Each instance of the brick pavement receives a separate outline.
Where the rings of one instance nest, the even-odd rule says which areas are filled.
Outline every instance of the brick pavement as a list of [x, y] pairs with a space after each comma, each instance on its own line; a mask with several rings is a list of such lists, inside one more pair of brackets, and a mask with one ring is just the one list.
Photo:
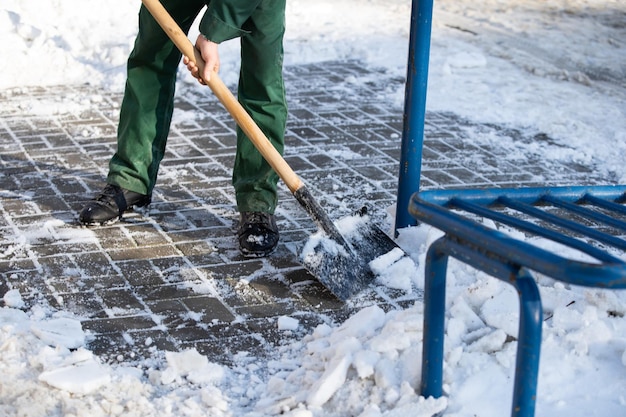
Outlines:
[[[228, 363], [240, 352], [270, 353], [276, 345], [300, 336], [321, 322], [339, 322], [363, 306], [378, 304], [388, 309], [408, 306], [421, 298], [419, 290], [408, 294], [374, 285], [346, 304], [334, 299], [298, 262], [299, 251], [316, 227], [281, 183], [278, 222], [283, 236], [276, 252], [266, 259], [248, 260], [239, 254], [234, 237], [237, 216], [230, 179], [235, 143], [233, 123], [209, 90], [185, 85], [178, 91], [175, 117], [153, 202], [148, 209], [128, 215], [124, 221], [106, 227], [82, 228], [75, 221], [82, 204], [102, 188], [108, 161], [115, 148], [115, 133], [121, 95], [85, 85], [7, 90], [0, 93], [7, 110], [0, 118], [0, 293], [19, 288], [27, 308], [40, 305], [79, 317], [90, 336], [89, 348], [107, 360], [141, 358], [167, 350], [178, 350], [194, 347], [215, 362]], [[285, 71], [290, 109], [285, 158], [335, 220], [367, 204], [376, 223], [387, 230], [391, 224], [385, 210], [395, 203], [403, 111], [388, 98], [403, 87], [403, 80], [349, 61], [287, 67]], [[421, 187], [499, 186], [602, 182], [589, 167], [545, 159], [528, 145], [541, 141], [546, 146], [555, 146], [546, 135], [494, 125], [477, 124], [450, 113], [428, 113]], [[302, 324], [296, 332], [278, 331], [276, 318], [286, 315], [298, 318]], [[32, 105], [37, 98], [48, 105], [43, 109]], [[57, 103], [61, 112], [51, 111], [50, 103]]]

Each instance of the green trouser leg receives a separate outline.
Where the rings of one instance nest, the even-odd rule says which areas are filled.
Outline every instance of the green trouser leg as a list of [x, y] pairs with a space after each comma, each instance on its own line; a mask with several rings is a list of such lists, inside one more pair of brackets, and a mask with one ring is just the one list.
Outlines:
[[[108, 182], [142, 194], [150, 194], [156, 182], [159, 166], [164, 154], [172, 116], [176, 74], [181, 55], [143, 6], [140, 11], [138, 35], [128, 63], [128, 76], [120, 116], [118, 131], [118, 148], [109, 165]], [[287, 113], [282, 71], [285, 0], [263, 0], [255, 12], [246, 23], [245, 29], [251, 32], [241, 39], [242, 58], [239, 90], [239, 100], [279, 152], [283, 151]], [[238, 127], [237, 134], [238, 143], [233, 178], [239, 211], [259, 211], [273, 213], [277, 203], [277, 175]], [[205, 3], [201, 0], [186, 1], [162, 0], [163, 5], [186, 33]]]
[[[287, 109], [282, 72], [283, 56], [283, 37], [285, 29], [285, 0], [263, 0], [246, 24], [245, 29], [251, 32], [241, 38], [241, 65], [238, 95], [240, 103], [249, 113], [278, 151], [282, 154], [284, 147], [284, 137], [287, 115]], [[233, 175], [233, 180], [239, 212], [252, 211], [274, 213], [277, 203], [277, 188], [278, 176], [264, 159], [244, 133], [238, 127], [237, 132], [237, 147]]]
[[[127, 78], [118, 127], [117, 150], [110, 162], [107, 182], [143, 194], [151, 194], [155, 184], [160, 163], [163, 158], [173, 110], [173, 99], [175, 90], [176, 72], [181, 58], [181, 54], [143, 5], [139, 13], [139, 32], [127, 64]], [[202, 0], [184, 1], [162, 0], [163, 5], [186, 33], [201, 9], [206, 3]]]

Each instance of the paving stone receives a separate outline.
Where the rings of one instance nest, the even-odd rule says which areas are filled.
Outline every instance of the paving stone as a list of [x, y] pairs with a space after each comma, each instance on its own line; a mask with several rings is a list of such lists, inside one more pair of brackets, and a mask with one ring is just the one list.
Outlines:
[[[28, 306], [40, 303], [78, 316], [89, 335], [89, 348], [108, 361], [129, 361], [161, 355], [165, 351], [195, 348], [213, 361], [230, 364], [235, 356], [272, 354], [278, 346], [303, 335], [321, 323], [340, 323], [360, 308], [376, 304], [387, 310], [409, 307], [423, 296], [417, 289], [410, 293], [373, 286], [346, 303], [339, 301], [302, 266], [298, 255], [317, 226], [281, 182], [277, 215], [282, 241], [269, 258], [246, 260], [238, 251], [235, 235], [238, 219], [231, 179], [236, 142], [234, 122], [209, 91], [185, 85], [176, 93], [176, 111], [197, 112], [199, 118], [175, 118], [151, 206], [128, 214], [115, 224], [91, 228], [79, 227], [76, 219], [83, 204], [103, 188], [108, 162], [116, 147], [116, 125], [122, 95], [85, 85], [38, 87], [11, 93], [16, 108], [0, 115], [0, 292], [18, 288]], [[395, 204], [404, 112], [380, 98], [404, 87], [404, 80], [351, 61], [289, 66], [284, 70], [290, 111], [287, 126], [285, 158], [334, 220], [367, 205], [377, 223], [387, 222], [386, 208]], [[593, 167], [558, 160], [548, 161], [525, 147], [536, 142], [552, 146], [561, 146], [547, 135], [494, 124], [479, 124], [451, 113], [429, 112], [426, 119], [421, 188], [505, 186], [557, 183], [594, 183], [597, 179]], [[78, 99], [97, 93], [103, 99], [78, 114], [34, 115], [20, 110], [19, 104], [35, 98], [56, 102], [69, 95]], [[300, 325], [296, 331], [279, 331], [276, 320], [285, 314], [299, 319]], [[59, 235], [59, 230], [74, 230], [82, 239]], [[359, 83], [360, 76], [380, 81]], [[483, 136], [497, 141], [475, 140]], [[49, 235], [35, 233], [49, 229]]]

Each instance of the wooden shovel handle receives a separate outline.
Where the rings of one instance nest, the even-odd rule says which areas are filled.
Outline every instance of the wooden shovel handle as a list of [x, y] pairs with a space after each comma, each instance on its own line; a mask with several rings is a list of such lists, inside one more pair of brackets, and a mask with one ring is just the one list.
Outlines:
[[[285, 183], [293, 194], [303, 186], [302, 182], [250, 116], [214, 71], [209, 81], [206, 83], [217, 97], [268, 163]], [[144, 5], [180, 51], [197, 65], [201, 73], [205, 64], [199, 52], [158, 0], [141, 0]]]

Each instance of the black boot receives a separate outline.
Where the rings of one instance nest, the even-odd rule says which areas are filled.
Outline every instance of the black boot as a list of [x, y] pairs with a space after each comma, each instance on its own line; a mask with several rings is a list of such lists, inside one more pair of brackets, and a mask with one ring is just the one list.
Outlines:
[[151, 201], [151, 195], [145, 195], [124, 189], [116, 185], [107, 184], [101, 193], [95, 198], [86, 204], [79, 215], [79, 220], [82, 224], [89, 225], [94, 225], [103, 224], [121, 219], [124, 212], [131, 210], [133, 206], [142, 207], [147, 206]]
[[277, 246], [279, 239], [279, 234], [274, 215], [260, 212], [242, 212], [238, 232], [238, 237], [241, 253], [247, 257], [261, 257], [269, 255]]

